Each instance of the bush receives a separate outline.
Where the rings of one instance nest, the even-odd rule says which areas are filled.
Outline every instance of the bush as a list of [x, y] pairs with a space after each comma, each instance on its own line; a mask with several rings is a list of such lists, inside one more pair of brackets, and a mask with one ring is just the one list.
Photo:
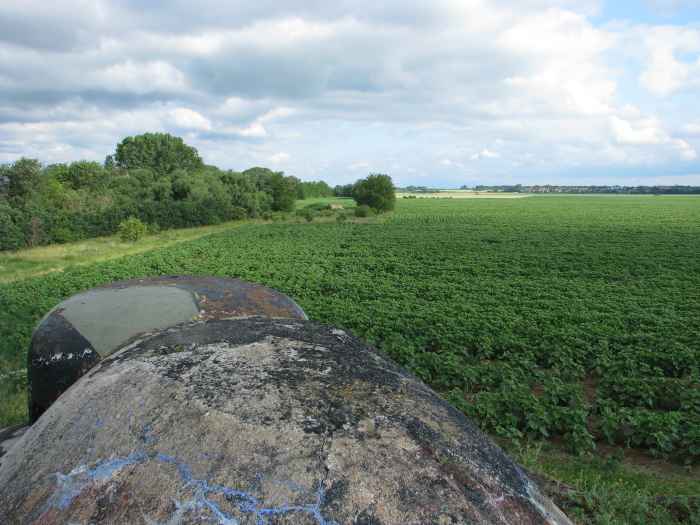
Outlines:
[[26, 241], [23, 229], [24, 218], [22, 216], [21, 212], [0, 201], [0, 250], [15, 250], [24, 246]]
[[246, 209], [242, 207], [238, 206], [234, 206], [231, 211], [230, 215], [232, 220], [242, 220], [246, 219], [248, 214]]
[[303, 208], [305, 209], [297, 210], [296, 215], [303, 218], [308, 222], [312, 222], [316, 215], [317, 214], [313, 210], [308, 208]]
[[367, 178], [357, 181], [353, 187], [352, 196], [358, 205], [367, 205], [380, 213], [389, 211], [394, 209], [396, 198], [395, 191], [391, 177], [383, 174], [371, 174]]
[[345, 213], [341, 213], [336, 216], [336, 222], [339, 223], [345, 223], [347, 220], [347, 216]]
[[330, 209], [330, 205], [325, 203], [315, 203], [313, 204], [305, 205], [303, 209], [308, 210], [319, 211], [326, 210]]
[[118, 227], [118, 233], [121, 241], [126, 242], [136, 242], [144, 236], [146, 235], [148, 229], [146, 225], [137, 218], [131, 217], [126, 220], [121, 222]]
[[356, 206], [354, 213], [356, 217], [362, 217], [360, 218], [369, 217], [374, 214], [373, 210], [367, 205], [363, 204], [357, 207]]

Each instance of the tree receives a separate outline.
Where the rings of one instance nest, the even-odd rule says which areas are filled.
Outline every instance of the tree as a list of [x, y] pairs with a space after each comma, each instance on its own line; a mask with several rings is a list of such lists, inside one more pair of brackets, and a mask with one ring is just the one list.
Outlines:
[[336, 185], [333, 190], [334, 196], [339, 197], [352, 197], [353, 184], [348, 184], [346, 185]]
[[359, 180], [353, 185], [352, 195], [353, 199], [360, 205], [366, 205], [372, 208], [378, 212], [386, 212], [394, 209], [396, 199], [394, 186], [390, 176], [383, 174], [370, 174], [367, 178]]
[[86, 161], [75, 161], [70, 164], [56, 164], [48, 166], [45, 171], [46, 175], [50, 177], [54, 177], [68, 188], [75, 190], [88, 187], [95, 188], [106, 181], [106, 173], [102, 165], [98, 162]]
[[9, 167], [4, 167], [0, 175], [8, 178], [7, 187], [7, 194], [9, 198], [14, 199], [19, 202], [25, 202], [30, 195], [40, 188], [42, 181], [41, 165], [38, 160], [33, 159], [21, 158]]
[[300, 182], [297, 189], [297, 197], [301, 199], [323, 197], [328, 197], [333, 196], [333, 190], [325, 181], [314, 181], [310, 182]]
[[275, 211], [292, 211], [298, 194], [298, 186], [301, 181], [294, 177], [285, 177], [283, 172], [274, 172], [266, 168], [258, 167], [254, 167], [242, 172], [242, 175], [250, 178], [254, 183], [259, 191], [268, 193], [272, 195], [272, 209]]
[[148, 133], [126, 138], [117, 145], [113, 160], [117, 167], [126, 169], [147, 168], [152, 170], [159, 176], [164, 176], [176, 169], [183, 169], [187, 171], [197, 170], [203, 167], [203, 162], [196, 149], [185, 144], [182, 138], [165, 133]]
[[281, 171], [273, 175], [271, 180], [272, 196], [273, 200], [272, 205], [273, 210], [278, 211], [292, 211], [297, 197], [298, 185], [300, 181], [294, 177], [289, 176], [285, 177]]

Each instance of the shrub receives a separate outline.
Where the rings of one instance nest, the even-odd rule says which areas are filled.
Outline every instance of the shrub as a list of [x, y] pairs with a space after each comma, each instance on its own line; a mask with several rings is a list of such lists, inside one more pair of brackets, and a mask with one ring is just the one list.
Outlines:
[[24, 219], [21, 212], [0, 201], [0, 250], [15, 250], [25, 245], [25, 235], [23, 231], [23, 225]]
[[131, 217], [121, 222], [118, 227], [118, 233], [121, 241], [126, 242], [136, 242], [144, 236], [146, 235], [148, 229], [146, 225], [137, 218]]
[[382, 174], [371, 174], [367, 178], [357, 181], [353, 187], [352, 195], [354, 200], [360, 205], [366, 205], [381, 213], [393, 210], [395, 206], [396, 196], [392, 180], [390, 176]]
[[242, 207], [238, 206], [234, 206], [231, 211], [230, 215], [232, 220], [242, 220], [246, 219], [248, 214], [246, 209]]
[[298, 210], [296, 213], [297, 216], [303, 218], [308, 222], [312, 222], [315, 216], [316, 216], [316, 212], [314, 212], [314, 210], [307, 208], [303, 208], [305, 209]]
[[341, 213], [336, 216], [336, 222], [339, 223], [345, 223], [347, 220], [347, 215], [343, 213]]
[[309, 204], [302, 209], [317, 211], [327, 210], [330, 209], [330, 205], [325, 203], [316, 203], [312, 204]]
[[55, 228], [52, 232], [52, 238], [53, 242], [60, 243], [66, 243], [73, 242], [79, 239], [79, 237], [77, 233], [71, 229], [64, 226]]
[[354, 213], [356, 217], [362, 217], [360, 218], [369, 217], [374, 214], [373, 210], [367, 205], [366, 204], [362, 204], [362, 205], [356, 207]]

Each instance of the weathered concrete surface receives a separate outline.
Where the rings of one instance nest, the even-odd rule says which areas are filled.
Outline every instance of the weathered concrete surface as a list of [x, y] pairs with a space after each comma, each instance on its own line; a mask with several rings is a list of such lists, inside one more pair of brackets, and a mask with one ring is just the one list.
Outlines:
[[244, 317], [257, 315], [278, 318], [307, 319], [303, 310], [290, 298], [269, 288], [239, 280], [214, 277], [170, 276], [117, 282], [77, 294], [62, 302], [44, 317], [34, 332], [28, 355], [29, 408], [30, 420], [34, 421], [71, 385], [98, 362], [129, 341], [142, 334], [197, 319], [215, 319]]
[[98, 364], [60, 397], [7, 454], [0, 470], [0, 523], [86, 523], [361, 524], [570, 523], [550, 501], [546, 500], [518, 466], [456, 410], [416, 379], [345, 332], [307, 321], [250, 318], [237, 320], [188, 323], [137, 340]]
[[6, 428], [0, 429], [0, 466], [2, 465], [3, 457], [15, 443], [19, 441], [28, 428], [28, 425], [16, 425]]

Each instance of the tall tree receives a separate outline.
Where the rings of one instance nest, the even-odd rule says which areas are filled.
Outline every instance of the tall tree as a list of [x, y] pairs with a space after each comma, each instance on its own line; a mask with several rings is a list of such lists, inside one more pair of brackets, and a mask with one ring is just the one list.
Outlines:
[[8, 167], [4, 167], [0, 175], [7, 177], [7, 193], [8, 197], [19, 202], [23, 202], [42, 185], [41, 165], [38, 160], [25, 158], [21, 158]]
[[374, 209], [379, 212], [386, 212], [394, 209], [396, 199], [394, 186], [391, 177], [385, 174], [370, 174], [367, 178], [358, 180], [353, 187], [352, 194], [353, 199], [360, 205], [366, 205]]
[[166, 133], [148, 133], [126, 138], [117, 145], [114, 157], [114, 161], [118, 167], [127, 169], [148, 168], [152, 170], [159, 176], [167, 175], [176, 169], [183, 169], [187, 171], [197, 170], [203, 167], [203, 162], [196, 149], [184, 143], [183, 139]]

